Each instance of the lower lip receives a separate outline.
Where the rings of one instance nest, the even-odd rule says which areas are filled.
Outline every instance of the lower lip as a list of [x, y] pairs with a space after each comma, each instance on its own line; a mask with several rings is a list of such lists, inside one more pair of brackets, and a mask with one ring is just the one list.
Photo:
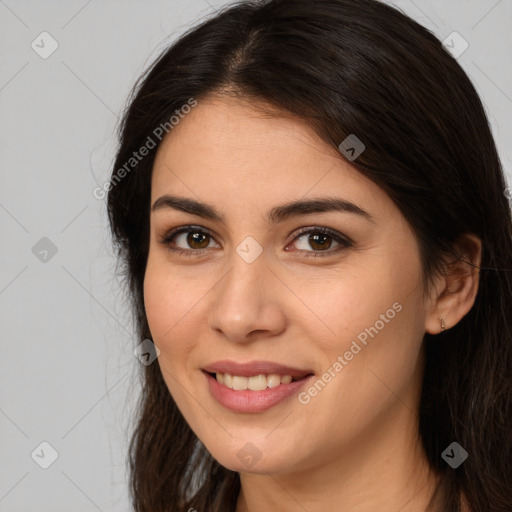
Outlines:
[[314, 375], [311, 375], [300, 380], [292, 382], [288, 384], [281, 384], [273, 388], [268, 388], [262, 391], [242, 390], [236, 391], [221, 384], [207, 372], [202, 371], [206, 378], [211, 393], [218, 402], [225, 407], [236, 412], [262, 412], [281, 402], [292, 395], [296, 394]]

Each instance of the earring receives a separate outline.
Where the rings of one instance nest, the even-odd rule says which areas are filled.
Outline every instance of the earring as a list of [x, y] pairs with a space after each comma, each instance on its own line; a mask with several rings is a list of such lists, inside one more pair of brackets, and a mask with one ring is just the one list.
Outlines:
[[441, 323], [441, 332], [444, 332], [445, 328], [444, 320], [441, 318], [443, 317], [439, 317], [439, 319]]

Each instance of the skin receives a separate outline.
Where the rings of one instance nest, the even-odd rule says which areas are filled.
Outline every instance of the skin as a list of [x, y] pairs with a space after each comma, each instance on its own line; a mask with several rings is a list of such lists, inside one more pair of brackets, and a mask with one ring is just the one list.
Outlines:
[[[440, 315], [449, 330], [472, 308], [478, 285], [478, 273], [454, 264], [447, 275], [437, 277], [433, 287], [424, 293], [417, 242], [408, 223], [384, 191], [356, 171], [340, 153], [323, 142], [303, 121], [289, 116], [268, 116], [252, 103], [225, 97], [204, 98], [165, 138], [158, 151], [152, 175], [151, 205], [165, 193], [185, 197], [212, 205], [226, 218], [224, 223], [168, 208], [155, 209], [150, 218], [150, 246], [144, 285], [145, 305], [153, 340], [161, 352], [157, 360], [169, 390], [189, 425], [220, 464], [240, 473], [242, 486], [236, 512], [269, 510], [318, 512], [328, 510], [358, 511], [403, 512], [425, 510], [437, 478], [429, 472], [419, 438], [416, 417], [423, 372], [423, 333], [440, 333]], [[262, 413], [237, 413], [223, 407], [211, 395], [200, 368], [215, 361], [229, 359], [243, 362], [260, 359], [312, 370], [320, 377], [367, 327], [373, 326], [397, 302], [403, 307], [308, 404], [301, 404], [295, 395]], [[345, 198], [371, 214], [375, 223], [352, 213], [324, 212], [292, 217], [272, 227], [265, 218], [267, 210], [291, 201], [325, 196]], [[197, 225], [212, 236], [198, 242], [187, 243], [187, 233], [176, 236], [173, 246], [200, 253], [198, 258], [173, 253], [160, 239], [173, 227]], [[308, 234], [295, 236], [301, 227], [328, 227], [351, 239], [355, 245], [344, 249], [331, 237], [319, 246], [308, 243]], [[236, 253], [236, 247], [250, 235], [264, 250], [250, 265]], [[459, 243], [467, 258], [480, 263], [480, 241], [470, 234]], [[250, 441], [262, 457], [251, 467], [236, 455]], [[307, 257], [315, 252], [331, 253], [323, 257]]]

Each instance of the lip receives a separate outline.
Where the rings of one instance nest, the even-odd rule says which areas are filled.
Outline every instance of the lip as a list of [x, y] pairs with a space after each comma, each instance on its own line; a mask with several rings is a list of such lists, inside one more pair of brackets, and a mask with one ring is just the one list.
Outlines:
[[272, 373], [282, 375], [289, 375], [295, 378], [300, 378], [310, 374], [315, 373], [310, 369], [300, 369], [267, 361], [257, 360], [245, 363], [240, 363], [229, 360], [223, 360], [212, 363], [202, 369], [210, 373], [227, 373], [232, 375], [248, 377], [263, 374], [267, 375]]
[[288, 384], [281, 384], [273, 388], [268, 388], [262, 391], [242, 390], [234, 390], [227, 387], [220, 383], [206, 371], [202, 369], [202, 374], [204, 375], [211, 394], [221, 405], [235, 412], [242, 413], [256, 413], [265, 411], [275, 406], [291, 396], [297, 394], [315, 375], [309, 375], [296, 381], [293, 381]]

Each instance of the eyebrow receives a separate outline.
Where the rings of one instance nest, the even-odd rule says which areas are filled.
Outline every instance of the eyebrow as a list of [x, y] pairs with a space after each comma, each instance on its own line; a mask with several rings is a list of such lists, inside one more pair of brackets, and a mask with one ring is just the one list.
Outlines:
[[[367, 212], [355, 204], [344, 199], [329, 197], [316, 198], [291, 202], [273, 208], [268, 212], [267, 217], [268, 222], [272, 224], [276, 224], [294, 216], [333, 211], [353, 214], [358, 215], [370, 222], [376, 224], [375, 219]], [[154, 203], [151, 209], [152, 212], [165, 208], [169, 208], [220, 222], [225, 223], [225, 217], [212, 206], [188, 198], [169, 195], [166, 194], [157, 199]]]

